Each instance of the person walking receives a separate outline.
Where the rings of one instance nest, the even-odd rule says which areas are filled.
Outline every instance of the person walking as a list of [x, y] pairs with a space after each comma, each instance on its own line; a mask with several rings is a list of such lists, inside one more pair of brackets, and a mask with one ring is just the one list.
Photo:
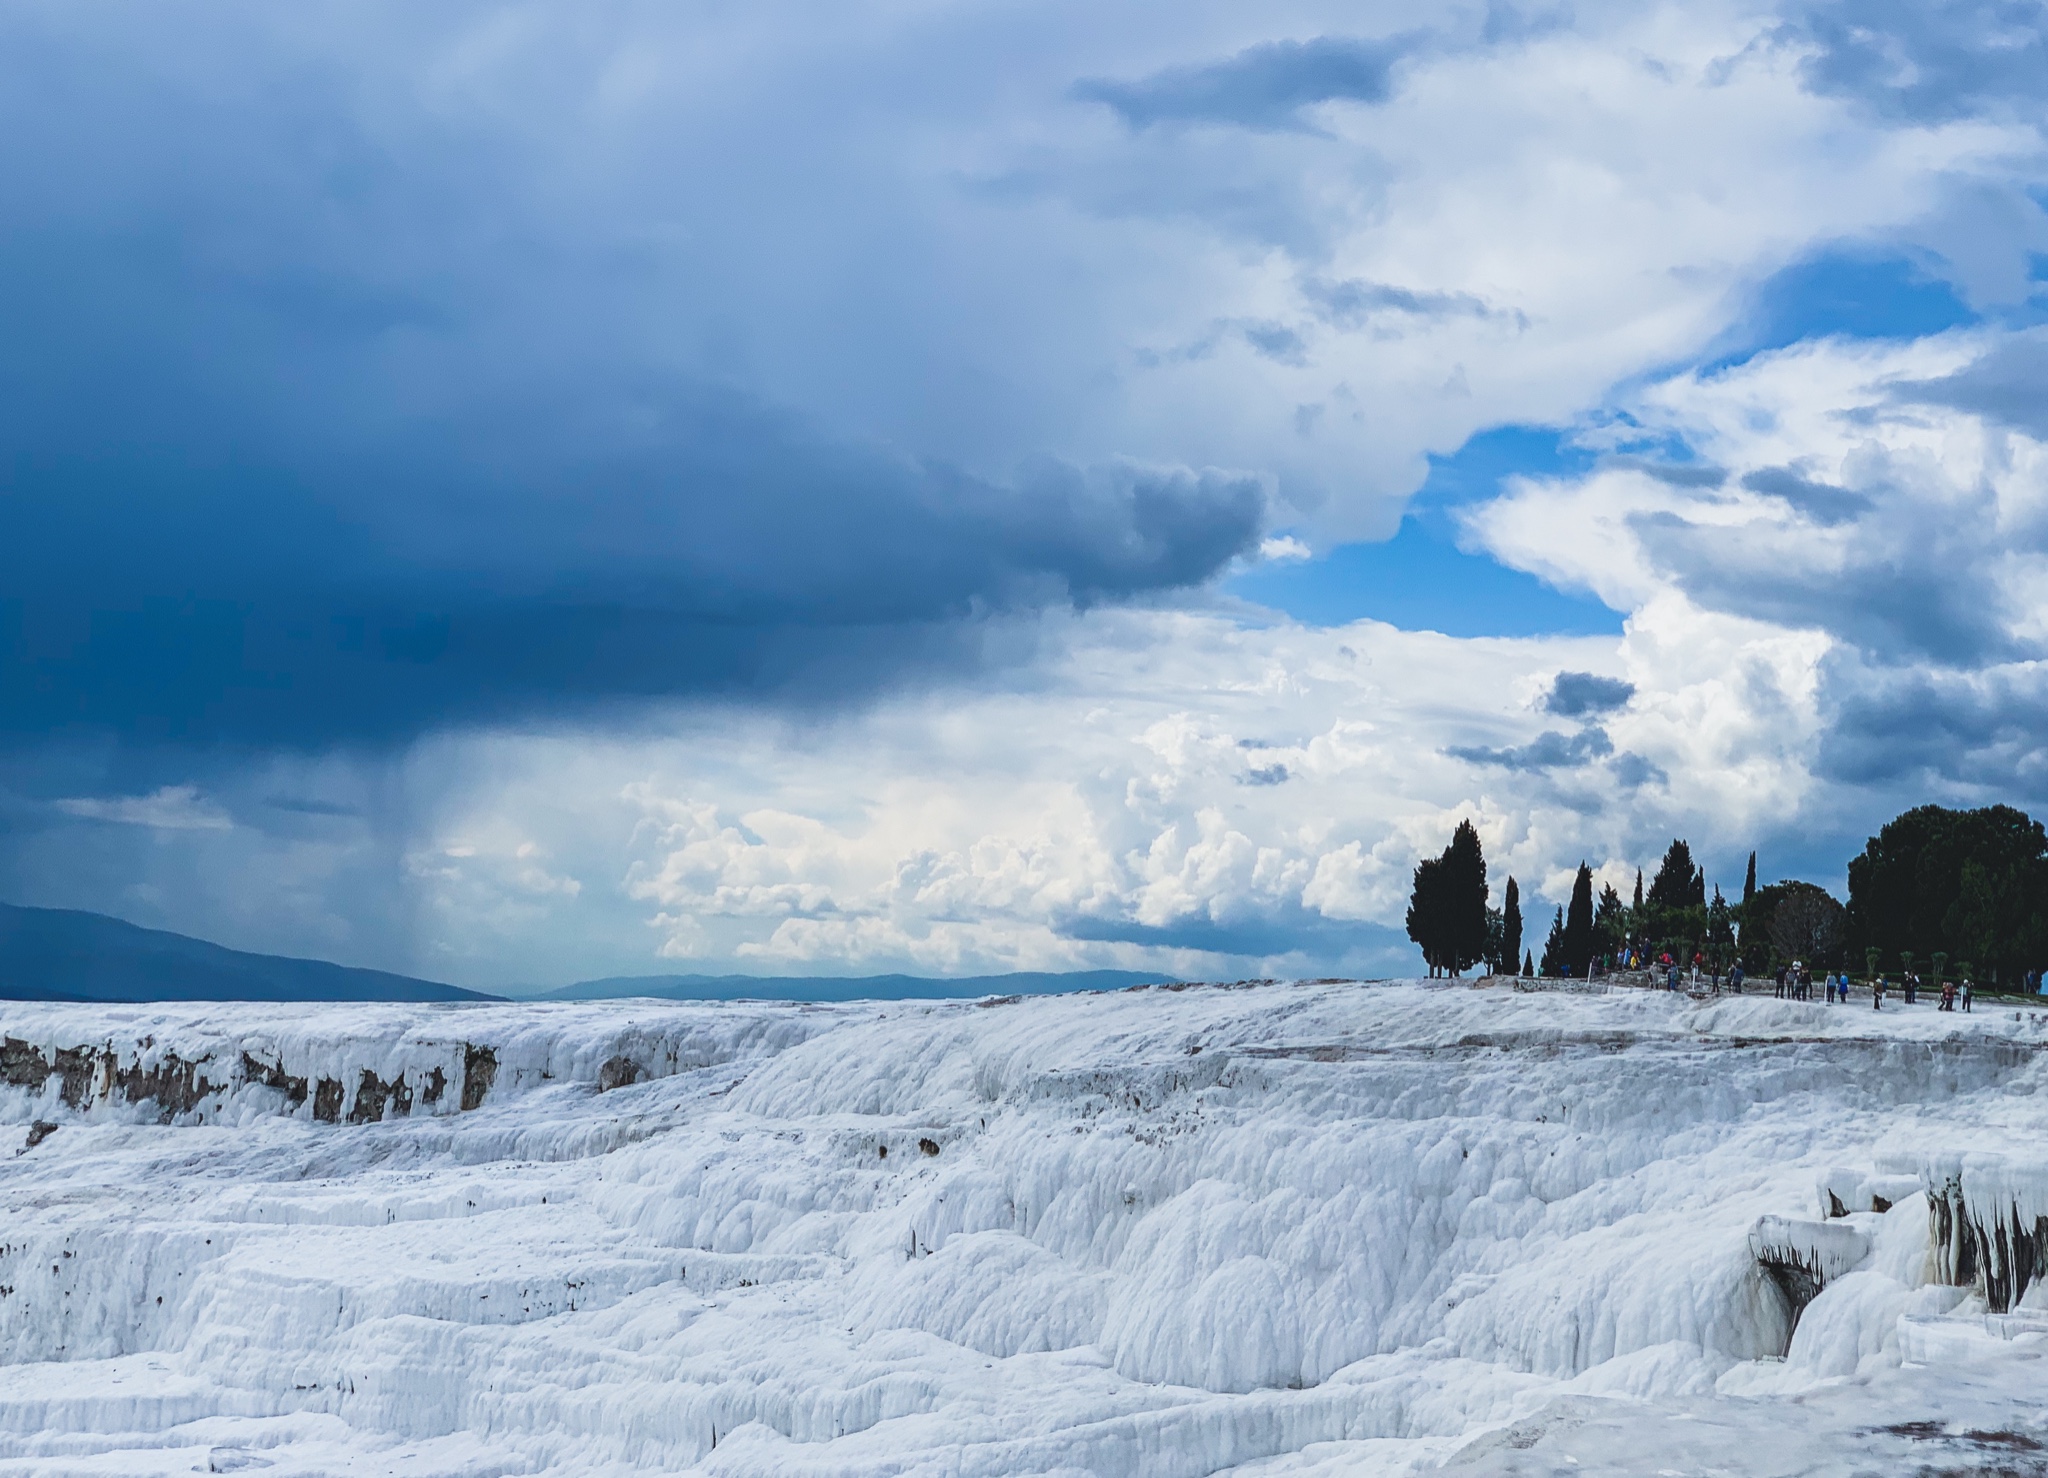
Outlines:
[[1873, 1010], [1882, 1010], [1885, 985], [1882, 976], [1874, 976], [1872, 982]]
[[1967, 1014], [1972, 1011], [1973, 986], [1970, 979], [1966, 978], [1961, 982], [1960, 991], [1961, 1010]]

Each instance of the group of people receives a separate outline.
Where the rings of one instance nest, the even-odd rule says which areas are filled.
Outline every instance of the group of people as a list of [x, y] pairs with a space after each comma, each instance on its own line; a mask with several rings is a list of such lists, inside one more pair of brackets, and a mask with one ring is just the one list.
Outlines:
[[[1774, 994], [1780, 999], [1814, 1000], [1815, 983], [1812, 968], [1805, 962], [1796, 960], [1777, 971]], [[1847, 1004], [1850, 985], [1846, 972], [1827, 971], [1822, 978], [1819, 988], [1828, 1004]]]
[[[1966, 977], [1959, 981], [1941, 980], [1939, 988], [1938, 1010], [1971, 1012], [1973, 1005], [1974, 988], [1971, 980]], [[1906, 1004], [1914, 1005], [1924, 984], [1919, 974], [1909, 971], [1902, 976], [1901, 987]], [[1889, 986], [1884, 976], [1880, 975], [1872, 980], [1873, 1009], [1881, 1009]]]
[[[1722, 991], [1722, 977], [1717, 969], [1707, 976], [1705, 955], [1695, 952], [1688, 972], [1686, 965], [1667, 951], [1652, 958], [1648, 949], [1632, 946], [1615, 956], [1594, 964], [1651, 972], [1653, 981], [1661, 977], [1665, 990], [1699, 989], [1707, 978], [1715, 995]], [[1806, 962], [1795, 960], [1776, 971], [1774, 995], [1782, 999], [1809, 1001], [1815, 999], [1815, 974]], [[1940, 982], [1938, 1010], [1971, 1012], [1973, 1005], [1973, 983], [1966, 979]], [[1821, 997], [1830, 1005], [1849, 1003], [1852, 982], [1846, 970], [1826, 970], [1818, 983]], [[1924, 983], [1918, 974], [1905, 971], [1898, 986], [1907, 1005], [1915, 1005]], [[1893, 986], [1882, 974], [1869, 981], [1873, 1009], [1881, 1010]], [[1728, 970], [1727, 985], [1734, 994], [1743, 994], [1745, 973], [1739, 961]], [[2048, 995], [2048, 972], [2029, 973], [2029, 988]]]
[[[1777, 972], [1774, 994], [1781, 999], [1813, 1000], [1814, 982], [1811, 969], [1803, 961], [1794, 961]], [[1966, 978], [1960, 981], [1941, 981], [1938, 1010], [1971, 1012], [1973, 1003], [1973, 984]], [[1829, 971], [1824, 974], [1820, 986], [1823, 997], [1829, 1004], [1847, 1004], [1852, 984], [1846, 971]], [[1923, 982], [1919, 975], [1907, 971], [1899, 984], [1906, 1005], [1916, 1004]], [[1870, 982], [1873, 1009], [1881, 1010], [1891, 985], [1883, 975], [1877, 975]], [[1740, 971], [1738, 966], [1733, 987], [1740, 992]]]

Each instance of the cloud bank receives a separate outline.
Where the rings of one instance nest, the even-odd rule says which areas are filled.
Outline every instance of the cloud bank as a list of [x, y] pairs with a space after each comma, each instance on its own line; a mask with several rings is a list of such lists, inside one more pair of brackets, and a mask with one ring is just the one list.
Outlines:
[[[1430, 6], [1093, 8], [683, 10], [611, 0], [568, 16], [489, 5], [18, 9], [0, 20], [0, 312], [0, 891], [486, 985], [506, 972], [613, 973], [669, 957], [779, 967], [974, 969], [1162, 961], [1189, 971], [1395, 963], [1406, 870], [1466, 813], [1536, 905], [1584, 855], [1616, 880], [1679, 831], [1717, 865], [1761, 844], [1812, 872], [1901, 805], [1928, 798], [2042, 804], [2043, 317], [2039, 7]], [[1333, 543], [1391, 536], [1411, 495], [1477, 437], [1518, 426], [1554, 452], [1424, 508], [1461, 552], [1597, 599], [1626, 619], [1620, 638], [1451, 639], [1374, 623], [1306, 628], [1230, 601], [1218, 581], [1255, 563], [1312, 581]]]

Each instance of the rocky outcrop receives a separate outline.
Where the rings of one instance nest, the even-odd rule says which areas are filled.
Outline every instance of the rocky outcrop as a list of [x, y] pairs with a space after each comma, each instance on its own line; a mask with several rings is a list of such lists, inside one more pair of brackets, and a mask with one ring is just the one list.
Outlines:
[[[341, 1076], [294, 1074], [284, 1064], [243, 1049], [225, 1064], [212, 1052], [189, 1058], [146, 1037], [125, 1050], [110, 1043], [46, 1049], [11, 1035], [0, 1040], [0, 1083], [43, 1097], [52, 1096], [66, 1108], [83, 1115], [111, 1105], [147, 1106], [163, 1124], [216, 1109], [246, 1088], [276, 1092], [287, 1115], [299, 1112], [311, 1100], [310, 1117], [316, 1122], [362, 1124], [409, 1116], [417, 1103], [430, 1112], [444, 1105], [448, 1071], [441, 1065], [383, 1076], [367, 1067], [356, 1070], [351, 1083]], [[496, 1056], [491, 1046], [462, 1043], [461, 1111], [481, 1108], [496, 1077]]]
[[696, 1016], [581, 1006], [482, 1008], [347, 1006], [334, 1007], [126, 1008], [112, 1013], [64, 1004], [10, 1003], [0, 1015], [0, 1122], [56, 1121], [68, 1114], [152, 1118], [169, 1125], [271, 1113], [325, 1125], [365, 1125], [473, 1112], [530, 1092], [566, 1089], [605, 1092], [632, 1088], [806, 1039], [820, 1024], [801, 1011], [710, 1006]]
[[2010, 1312], [2032, 1284], [2048, 1274], [2048, 1161], [2023, 1160], [1992, 1153], [1934, 1157], [1923, 1169], [1922, 1180], [1929, 1207], [1932, 1272], [1936, 1282], [1975, 1288], [1993, 1314]]
[[1788, 1339], [1805, 1307], [1829, 1284], [1862, 1263], [1870, 1253], [1870, 1240], [1860, 1229], [1839, 1222], [1813, 1221], [1771, 1215], [1760, 1218], [1749, 1234], [1750, 1250], [1758, 1265], [1783, 1296], [1789, 1316], [1787, 1323]]

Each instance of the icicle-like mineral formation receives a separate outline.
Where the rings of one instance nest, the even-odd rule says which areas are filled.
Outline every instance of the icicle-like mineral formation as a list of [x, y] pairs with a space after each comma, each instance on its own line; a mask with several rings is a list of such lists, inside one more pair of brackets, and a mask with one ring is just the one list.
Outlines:
[[2048, 1162], [1981, 1153], [1930, 1158], [1922, 1172], [1922, 1183], [1928, 1199], [1934, 1279], [1951, 1285], [1975, 1287], [1991, 1313], [2006, 1313], [2019, 1303], [2029, 1286], [2048, 1272]]

